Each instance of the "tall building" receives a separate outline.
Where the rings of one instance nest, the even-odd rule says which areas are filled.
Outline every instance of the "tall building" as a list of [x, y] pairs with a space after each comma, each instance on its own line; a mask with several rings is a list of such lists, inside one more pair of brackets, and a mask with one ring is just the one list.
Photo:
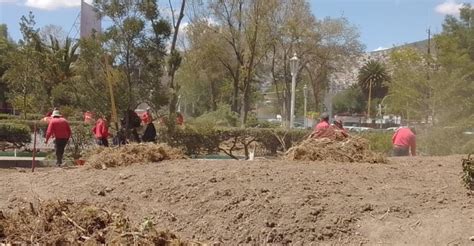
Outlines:
[[100, 33], [101, 31], [101, 18], [96, 8], [93, 6], [81, 0], [81, 4], [80, 25], [80, 38], [87, 38], [91, 36], [92, 34], [97, 32]]

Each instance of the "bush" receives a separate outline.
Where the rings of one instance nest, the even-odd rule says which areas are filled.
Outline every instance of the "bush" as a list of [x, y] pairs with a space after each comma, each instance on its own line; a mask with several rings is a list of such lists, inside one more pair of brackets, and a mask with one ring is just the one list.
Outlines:
[[91, 129], [83, 124], [78, 124], [80, 125], [72, 125], [71, 128], [72, 133], [70, 145], [69, 143], [68, 148], [68, 152], [70, 152], [72, 158], [75, 159], [79, 159], [82, 155], [83, 151], [89, 146], [93, 144], [93, 135]]
[[[8, 123], [14, 124], [18, 124], [25, 125], [29, 127], [31, 132], [35, 131], [34, 130], [34, 125], [36, 124], [38, 130], [41, 130], [46, 131], [48, 125], [46, 122], [37, 120], [29, 120], [13, 119], [9, 119], [7, 120], [0, 120], [0, 123], [5, 123], [10, 124]], [[71, 126], [75, 126], [79, 125], [88, 126], [88, 125], [81, 121], [68, 121]]]
[[368, 140], [369, 142], [370, 150], [377, 152], [389, 154], [391, 152], [392, 148], [392, 138], [391, 140], [393, 133], [391, 132], [365, 132], [358, 134], [362, 137]]
[[[24, 120], [22, 113], [21, 115], [4, 114], [0, 114], [0, 120]], [[27, 114], [26, 120], [39, 120], [43, 118], [44, 116], [40, 114]]]
[[6, 142], [11, 144], [16, 148], [20, 148], [26, 145], [27, 143], [31, 142], [31, 135], [28, 126], [20, 124], [6, 123], [0, 123], [0, 142]]
[[209, 112], [187, 122], [187, 125], [192, 125], [196, 127], [206, 129], [218, 127], [234, 127], [238, 125], [239, 118], [237, 114], [231, 111], [229, 106], [223, 104], [218, 107], [216, 111]]
[[442, 155], [461, 154], [465, 154], [473, 151], [469, 146], [473, 146], [472, 137], [463, 134], [463, 129], [454, 127], [455, 128], [447, 127], [437, 127], [435, 128], [428, 128], [423, 130], [419, 130], [417, 134], [417, 145], [420, 150], [420, 153], [431, 155]]
[[[211, 154], [220, 152], [224, 152], [231, 157], [236, 158], [232, 152], [237, 145], [243, 146], [244, 154], [248, 159], [250, 143], [257, 143], [264, 148], [267, 154], [274, 155], [279, 151], [285, 151], [292, 146], [305, 138], [305, 136], [309, 135], [310, 131], [306, 130], [296, 129], [288, 130], [280, 128], [209, 128], [205, 129], [199, 128], [188, 127], [184, 129], [177, 129], [173, 134], [169, 134], [164, 128], [159, 129], [160, 141], [165, 142], [174, 147], [179, 147], [183, 149], [187, 155], [194, 155]], [[229, 140], [234, 145], [227, 149], [220, 148], [221, 144]]]

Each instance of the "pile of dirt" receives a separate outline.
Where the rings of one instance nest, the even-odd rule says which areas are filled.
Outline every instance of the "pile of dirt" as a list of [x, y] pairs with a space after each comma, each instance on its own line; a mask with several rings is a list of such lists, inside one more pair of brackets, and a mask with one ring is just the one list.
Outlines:
[[186, 157], [182, 150], [171, 147], [165, 144], [130, 144], [115, 148], [98, 148], [93, 150], [87, 154], [86, 163], [89, 166], [99, 169], [105, 169], [109, 167], [126, 166], [130, 165], [164, 161], [165, 160], [186, 159]]
[[474, 159], [473, 157], [472, 159], [470, 154], [467, 158], [462, 160], [463, 174], [463, 180], [465, 184], [468, 189], [474, 190]]
[[138, 227], [131, 225], [130, 221], [120, 213], [113, 213], [104, 208], [97, 207], [86, 203], [74, 203], [70, 201], [51, 201], [49, 202], [42, 202], [36, 207], [31, 203], [26, 208], [20, 208], [17, 212], [9, 214], [0, 213], [0, 243], [19, 245], [28, 244], [50, 245], [79, 244], [92, 245], [105, 244], [128, 245], [193, 245], [193, 243], [181, 241], [174, 234], [164, 231], [157, 231], [152, 222], [147, 220]]
[[332, 138], [309, 138], [298, 145], [289, 149], [285, 155], [286, 159], [291, 160], [318, 161], [327, 160], [341, 162], [358, 162], [381, 163], [386, 163], [386, 158], [381, 154], [375, 153], [369, 149], [369, 142], [365, 139], [358, 137], [348, 137], [340, 138], [337, 134]]

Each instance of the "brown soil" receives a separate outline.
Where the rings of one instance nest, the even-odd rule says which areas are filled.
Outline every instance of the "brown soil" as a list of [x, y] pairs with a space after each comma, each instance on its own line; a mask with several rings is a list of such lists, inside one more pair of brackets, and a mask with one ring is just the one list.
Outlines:
[[86, 156], [86, 165], [92, 167], [99, 169], [105, 169], [109, 167], [125, 166], [153, 162], [158, 162], [166, 160], [185, 159], [187, 158], [180, 149], [173, 148], [165, 144], [130, 144], [115, 148], [104, 148], [100, 147], [92, 150]]
[[358, 162], [381, 163], [385, 163], [386, 159], [383, 155], [373, 152], [369, 148], [369, 144], [367, 140], [356, 136], [354, 137], [339, 137], [338, 139], [336, 134], [333, 138], [312, 138], [305, 140], [298, 145], [289, 149], [286, 154], [286, 159], [291, 160], [321, 161], [324, 160], [342, 162]]
[[474, 235], [474, 194], [466, 188], [461, 180], [462, 173], [461, 156], [423, 157], [389, 159], [388, 164], [359, 163], [353, 166], [335, 162], [267, 160], [246, 161], [220, 160], [211, 161], [189, 160], [178, 160], [101, 170], [82, 168], [67, 169], [55, 168], [39, 169], [34, 173], [8, 169], [0, 169], [0, 210], [7, 214], [38, 200], [71, 200], [77, 203], [86, 202], [100, 207], [105, 204], [112, 211], [123, 211], [133, 225], [140, 225], [147, 219], [153, 221], [157, 230], [169, 230], [182, 239], [211, 243], [219, 242], [223, 245], [276, 243], [298, 245], [318, 244], [331, 245], [402, 245], [473, 245], [469, 238]]

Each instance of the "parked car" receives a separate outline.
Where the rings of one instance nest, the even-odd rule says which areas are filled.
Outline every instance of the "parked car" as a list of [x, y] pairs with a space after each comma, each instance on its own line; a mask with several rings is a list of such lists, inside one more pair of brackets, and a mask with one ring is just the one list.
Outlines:
[[349, 131], [354, 132], [364, 132], [373, 130], [373, 128], [367, 127], [359, 127], [351, 126], [353, 127], [349, 127], [345, 128]]

